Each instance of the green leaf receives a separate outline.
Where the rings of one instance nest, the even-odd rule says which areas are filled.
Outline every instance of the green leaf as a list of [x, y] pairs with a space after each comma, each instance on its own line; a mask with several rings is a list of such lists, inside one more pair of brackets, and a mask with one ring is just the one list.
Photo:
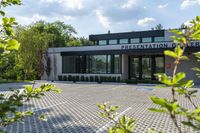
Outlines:
[[14, 23], [15, 22], [15, 18], [11, 17], [10, 19], [10, 23]]
[[186, 77], [186, 74], [182, 72], [179, 73], [178, 73], [174, 76], [173, 80], [173, 84], [176, 84], [181, 80]]
[[45, 114], [41, 114], [38, 118], [39, 118], [39, 120], [43, 121], [47, 121], [46, 115]]
[[29, 93], [33, 92], [32, 91], [32, 86], [28, 85], [27, 87], [26, 85], [26, 91]]
[[175, 47], [175, 52], [177, 56], [177, 57], [181, 57], [182, 53], [183, 55], [183, 51], [180, 46], [181, 45], [177, 45], [176, 49]]
[[98, 108], [104, 110], [106, 107], [102, 104], [97, 103]]
[[0, 14], [3, 16], [5, 16], [5, 12], [1, 10], [0, 9]]
[[182, 56], [178, 59], [183, 60], [188, 60], [190, 59], [186, 56]]
[[31, 111], [26, 111], [24, 114], [27, 116], [32, 116], [34, 113]]
[[166, 99], [164, 98], [159, 98], [155, 96], [153, 96], [149, 98], [154, 102], [152, 103], [154, 103], [163, 107], [167, 106], [166, 105]]
[[119, 106], [111, 106], [111, 110], [112, 112], [115, 111], [121, 107]]
[[168, 50], [165, 50], [164, 53], [166, 56], [171, 56], [169, 57], [177, 58], [178, 57], [176, 53], [172, 51]]
[[172, 86], [173, 85], [171, 81], [170, 77], [169, 77], [165, 74], [161, 74], [163, 73], [159, 74], [155, 74], [158, 78], [160, 82], [169, 86]]
[[199, 21], [200, 21], [200, 16], [196, 16], [196, 20]]
[[159, 112], [161, 113], [168, 112], [164, 109], [158, 109], [154, 108], [150, 108], [147, 110], [154, 112]]
[[178, 35], [184, 35], [182, 32], [182, 31], [174, 29], [173, 30], [169, 30], [172, 32]]
[[18, 50], [18, 49], [20, 45], [17, 40], [11, 39], [12, 40], [8, 40], [7, 43], [7, 48], [5, 49], [10, 50]]
[[2, 43], [0, 43], [0, 49], [4, 49], [4, 46], [6, 46]]

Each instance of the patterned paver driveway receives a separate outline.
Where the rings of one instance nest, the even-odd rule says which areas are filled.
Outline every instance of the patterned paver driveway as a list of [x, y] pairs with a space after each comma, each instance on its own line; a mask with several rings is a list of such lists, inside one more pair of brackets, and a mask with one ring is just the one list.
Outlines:
[[[30, 101], [22, 110], [26, 110], [28, 109], [35, 110], [36, 116], [32, 117], [26, 118], [25, 123], [18, 123], [13, 125], [6, 128], [6, 131], [10, 133], [76, 133], [90, 133], [101, 132], [103, 128], [109, 121], [101, 117], [97, 114], [98, 110], [96, 103], [108, 101], [112, 104], [121, 106], [119, 113], [123, 112], [124, 113], [129, 116], [136, 118], [137, 121], [136, 126], [136, 133], [143, 133], [147, 132], [148, 128], [152, 128], [161, 129], [166, 132], [173, 133], [177, 132], [170, 119], [167, 115], [163, 114], [156, 114], [148, 111], [148, 108], [156, 106], [149, 100], [150, 95], [155, 95], [165, 97], [169, 97], [169, 89], [158, 89], [154, 86], [142, 86], [130, 85], [108, 84], [99, 84], [79, 83], [75, 84], [69, 83], [53, 83], [58, 87], [64, 91], [60, 94], [51, 92], [46, 94], [42, 99]], [[9, 93], [7, 87], [10, 86], [17, 88], [26, 84], [22, 83], [16, 84], [0, 84], [0, 93]], [[35, 117], [42, 113], [46, 113], [48, 120], [47, 122], [41, 122]], [[180, 98], [181, 102], [185, 106], [191, 107], [189, 103]], [[38, 86], [44, 82], [39, 81], [35, 84]], [[198, 99], [194, 102], [200, 104], [200, 100]], [[189, 128], [187, 132], [192, 132]]]

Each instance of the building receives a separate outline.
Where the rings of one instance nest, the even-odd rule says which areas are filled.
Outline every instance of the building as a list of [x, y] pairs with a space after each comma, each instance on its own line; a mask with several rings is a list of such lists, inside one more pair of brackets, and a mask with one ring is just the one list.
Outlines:
[[[92, 35], [89, 36], [89, 40], [93, 42], [94, 46], [71, 47], [55, 48], [50, 48], [48, 51], [48, 55], [51, 61], [50, 65], [51, 71], [49, 76], [45, 73], [42, 79], [54, 80], [58, 80], [59, 76], [80, 76], [84, 77], [97, 76], [102, 76], [119, 77], [122, 79], [147, 79], [154, 80], [155, 78], [154, 74], [164, 72], [171, 75], [173, 68], [173, 62], [172, 58], [164, 56], [164, 50], [172, 49], [177, 45], [172, 42], [172, 39], [169, 37], [173, 34], [167, 30], [152, 30], [150, 31], [139, 31], [135, 32], [115, 33]], [[187, 73], [187, 79], [194, 79], [195, 83], [200, 83], [200, 82], [192, 68], [199, 66], [193, 54], [191, 53], [195, 52], [200, 51], [200, 41], [193, 41], [187, 49], [185, 54], [190, 57], [190, 61], [182, 61], [178, 71], [183, 71]]]

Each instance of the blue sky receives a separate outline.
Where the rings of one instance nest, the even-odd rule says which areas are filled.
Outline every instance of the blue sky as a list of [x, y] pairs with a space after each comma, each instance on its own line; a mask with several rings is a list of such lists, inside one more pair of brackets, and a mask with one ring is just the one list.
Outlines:
[[175, 28], [179, 27], [184, 22], [186, 22], [191, 19], [200, 14], [200, 0], [36, 0], [24, 0], [22, 6], [11, 7], [7, 9], [9, 16], [15, 16], [20, 24], [25, 25], [32, 23], [39, 20], [43, 20], [51, 22], [58, 20], [62, 21], [73, 26], [77, 31], [79, 36], [83, 36], [87, 37], [91, 34], [95, 34], [106, 33], [109, 29], [112, 33], [115, 32], [125, 32], [143, 30], [148, 30], [158, 24], [162, 24], [165, 29], [171, 28]]

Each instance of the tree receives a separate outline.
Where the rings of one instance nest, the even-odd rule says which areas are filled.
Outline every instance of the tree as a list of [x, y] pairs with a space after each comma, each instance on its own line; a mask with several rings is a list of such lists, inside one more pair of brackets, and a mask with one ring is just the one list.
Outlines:
[[38, 31], [39, 33], [43, 33], [50, 34], [52, 36], [52, 40], [53, 41], [49, 42], [48, 46], [51, 47], [65, 47], [68, 42], [72, 39], [74, 34], [77, 34], [76, 30], [70, 25], [66, 25], [65, 23], [60, 21], [56, 21], [52, 23], [48, 23], [43, 21], [39, 21], [37, 22], [32, 25], [29, 26], [33, 28], [31, 29]]
[[16, 36], [17, 40], [21, 43], [21, 47], [19, 49], [17, 53], [16, 66], [19, 72], [21, 70], [23, 75], [19, 75], [19, 77], [17, 78], [21, 79], [23, 78], [24, 80], [29, 79], [40, 79], [44, 71], [43, 58], [44, 53], [46, 52], [50, 43], [53, 42], [53, 35], [45, 32], [39, 32], [39, 30], [34, 27], [20, 27], [17, 29]]
[[163, 28], [164, 27], [160, 24], [157, 24], [156, 26], [151, 29], [154, 30], [162, 30]]
[[73, 46], [89, 46], [93, 45], [93, 42], [89, 41], [88, 39], [83, 37], [77, 38], [73, 37], [75, 38], [72, 38], [68, 43], [67, 41], [66, 46], [70, 47]]

